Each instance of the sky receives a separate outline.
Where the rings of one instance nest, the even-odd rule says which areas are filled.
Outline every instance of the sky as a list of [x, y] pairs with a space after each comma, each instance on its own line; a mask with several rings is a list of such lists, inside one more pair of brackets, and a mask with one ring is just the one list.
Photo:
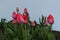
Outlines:
[[17, 8], [18, 6], [20, 11], [18, 12], [23, 13], [24, 8], [27, 8], [29, 13], [30, 18], [33, 22], [35, 19], [38, 23], [39, 21], [39, 16], [40, 18], [42, 14], [45, 16], [49, 16], [47, 15], [52, 14], [53, 15], [55, 20], [53, 26], [52, 25], [52, 30], [60, 31], [60, 0], [0, 0], [0, 21], [1, 19], [2, 18], [6, 18], [8, 21], [12, 20], [12, 12], [16, 10], [16, 6]]

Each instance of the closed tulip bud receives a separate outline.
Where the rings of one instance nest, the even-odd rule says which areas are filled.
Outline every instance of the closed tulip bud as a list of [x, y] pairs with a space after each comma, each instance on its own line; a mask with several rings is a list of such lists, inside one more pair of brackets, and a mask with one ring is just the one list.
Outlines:
[[54, 17], [50, 14], [47, 18], [48, 23], [52, 25], [54, 22]]
[[35, 22], [32, 22], [31, 25], [34, 26], [35, 26]]

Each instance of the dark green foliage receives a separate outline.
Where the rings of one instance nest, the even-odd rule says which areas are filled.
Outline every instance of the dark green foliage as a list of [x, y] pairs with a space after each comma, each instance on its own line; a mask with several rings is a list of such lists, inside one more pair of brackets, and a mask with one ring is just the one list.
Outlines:
[[[26, 24], [23, 23], [19, 24], [18, 23], [14, 24], [11, 22], [6, 23], [5, 20], [1, 20], [0, 25], [0, 40], [55, 40], [55, 38], [51, 30], [51, 26], [53, 25], [47, 25], [45, 24], [46, 18], [47, 17], [42, 16], [42, 18], [39, 18], [39, 20], [40, 24], [37, 24], [36, 20], [35, 23], [37, 25], [33, 26]], [[31, 21], [29, 19], [29, 21], [31, 25]]]

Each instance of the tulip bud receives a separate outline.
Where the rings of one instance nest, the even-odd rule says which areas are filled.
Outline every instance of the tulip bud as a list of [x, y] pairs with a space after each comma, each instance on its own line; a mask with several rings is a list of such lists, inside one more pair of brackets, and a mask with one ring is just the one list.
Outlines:
[[50, 14], [47, 18], [48, 23], [52, 25], [54, 22], [54, 17]]
[[32, 22], [31, 25], [34, 26], [35, 26], [35, 22]]
[[24, 9], [24, 14], [27, 16], [29, 16], [27, 8]]
[[12, 15], [12, 18], [15, 19], [16, 19], [16, 12], [14, 11]]

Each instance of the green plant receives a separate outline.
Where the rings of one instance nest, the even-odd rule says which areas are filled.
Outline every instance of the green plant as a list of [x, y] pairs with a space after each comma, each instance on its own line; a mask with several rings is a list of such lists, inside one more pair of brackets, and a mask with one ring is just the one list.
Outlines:
[[[35, 26], [33, 26], [31, 25], [31, 21], [29, 20], [30, 25], [23, 23], [18, 23], [14, 24], [11, 22], [6, 23], [5, 21], [1, 21], [0, 24], [0, 40], [55, 40], [55, 38], [53, 34], [51, 29], [52, 25], [47, 25], [45, 21], [46, 21], [46, 17], [42, 16], [42, 18], [39, 18], [39, 20], [40, 24], [38, 24], [35, 20], [34, 23], [35, 21]], [[2, 36], [1, 37], [1, 35], [2, 35]]]

